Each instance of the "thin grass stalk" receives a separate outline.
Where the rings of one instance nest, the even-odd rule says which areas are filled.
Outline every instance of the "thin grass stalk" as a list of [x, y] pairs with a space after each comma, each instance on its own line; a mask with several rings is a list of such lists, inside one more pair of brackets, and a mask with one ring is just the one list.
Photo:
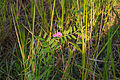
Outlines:
[[[17, 27], [16, 27], [16, 31], [18, 26], [18, 31], [17, 31], [17, 34], [20, 35], [17, 38], [19, 38], [19, 43], [21, 44], [19, 46], [22, 48], [20, 50], [22, 50], [22, 53], [21, 54], [22, 54], [23, 59], [25, 61], [25, 55], [23, 50], [24, 50], [22, 46], [23, 41], [22, 41], [22, 35], [21, 34], [20, 28], [18, 23], [17, 16], [15, 15], [15, 11], [14, 8], [11, 8], [12, 9], [12, 14], [15, 15], [15, 19], [14, 19], [14, 16], [13, 16], [13, 20], [16, 20], [14, 22], [16, 21]], [[20, 38], [19, 37], [20, 36]], [[16, 25], [15, 25], [16, 26]], [[19, 31], [19, 32], [18, 32]], [[19, 33], [19, 34], [18, 33]], [[21, 45], [21, 46], [20, 46]]]
[[[116, 75], [115, 70], [114, 59], [113, 58], [112, 47], [111, 48], [112, 44], [112, 38], [110, 41], [110, 53], [111, 63], [110, 61], [113, 72], [114, 78], [114, 80]], [[109, 38], [108, 36], [109, 39], [111, 35], [112, 30], [111, 32], [110, 25], [108, 25], [108, 34]], [[110, 14], [110, 12], [108, 11], [109, 16]], [[109, 19], [110, 21], [110, 16]], [[112, 23], [111, 24], [112, 26]]]
[[[81, 22], [81, 26], [82, 40], [82, 80], [84, 80], [85, 76], [85, 71], [84, 73], [85, 69], [84, 71], [85, 65], [85, 57], [86, 47], [86, 43], [87, 37], [86, 39], [87, 35], [86, 33], [87, 31], [87, 25], [86, 23], [85, 36], [84, 35], [83, 28], [82, 24], [85, 24], [84, 23], [84, 22], [87, 23], [85, 21], [88, 21], [86, 19], [88, 18], [86, 17], [85, 19], [85, 17], [87, 14], [85, 13], [86, 9], [86, 0], [84, 0], [84, 8], [83, 19], [83, 23], [82, 23], [82, 19]], [[84, 39], [85, 37], [85, 41]], [[85, 14], [86, 14], [86, 15], [85, 15]]]
[[93, 27], [94, 23], [93, 19], [94, 21], [94, 16], [93, 18], [94, 14], [93, 15], [94, 11], [93, 13], [94, 9], [93, 11], [94, 7], [94, 2], [91, 0], [91, 19], [90, 23], [91, 27], [90, 30], [90, 46], [92, 51], [93, 49], [93, 44], [92, 39], [93, 41], [92, 37]]
[[[91, 14], [90, 27], [90, 32], [89, 30], [90, 34], [90, 37], [89, 35], [90, 39], [89, 41], [88, 39], [88, 51], [87, 64], [88, 68], [92, 68], [90, 67], [92, 66], [89, 67], [89, 61], [90, 63], [89, 59], [91, 51], [91, 48], [89, 47], [93, 47], [92, 44], [92, 30], [93, 26], [92, 28], [93, 22], [93, 1], [91, 0], [91, 5], [90, 3], [91, 7], [91, 11], [90, 16]], [[91, 80], [91, 73], [88, 75], [90, 75], [90, 80]], [[89, 73], [89, 71], [87, 72]]]
[[[87, 6], [86, 7], [86, 23], [85, 36], [85, 50], [86, 52], [87, 40], [87, 33], [88, 29], [87, 31], [88, 23], [87, 25], [88, 22], [87, 20], [88, 18], [87, 14], [88, 16], [87, 11]], [[87, 5], [87, 2], [86, 4]]]
[[[11, 8], [11, 10], [13, 21], [16, 34], [18, 41], [18, 42], [20, 49], [22, 57], [24, 69], [25, 67], [25, 62], [24, 64], [25, 60], [25, 54], [23, 52], [20, 41], [17, 29], [15, 22], [15, 21], [13, 13], [13, 8]], [[25, 79], [27, 79], [26, 74], [26, 69], [25, 72]]]
[[[93, 22], [93, 27], [95, 24], [95, 10], [94, 6], [95, 8], [94, 3], [96, 1], [93, 1], [93, 6], [92, 4], [93, 8], [93, 18], [92, 16]], [[95, 80], [95, 73], [93, 73], [93, 80]], [[96, 40], [96, 39], [95, 38], [95, 40]], [[92, 41], [91, 40], [91, 42], [92, 42]], [[92, 43], [91, 44], [92, 46]], [[93, 47], [92, 48], [93, 50]]]
[[93, 18], [92, 16], [93, 20], [93, 25], [95, 25], [95, 11], [94, 6], [95, 8], [94, 4], [94, 0], [93, 3], [91, 7], [93, 7]]
[[[25, 54], [25, 48], [24, 45], [25, 45], [25, 33], [24, 33], [24, 29], [20, 27], [20, 24], [18, 22], [19, 17], [18, 17], [18, 1], [16, 6], [16, 13], [15, 13], [15, 9], [13, 8], [13, 12], [15, 16], [15, 20], [18, 28], [17, 29], [18, 29], [18, 33], [19, 33], [19, 39], [20, 39], [20, 43], [22, 48], [22, 53], [24, 55], [24, 62], [26, 61], [26, 54]], [[21, 30], [23, 31], [21, 32]], [[24, 63], [25, 64], [25, 63]], [[25, 67], [25, 66], [24, 67]]]
[[85, 62], [85, 46], [84, 43], [85, 45], [84, 40], [84, 35], [83, 31], [82, 20], [81, 21], [81, 27], [82, 39], [82, 80], [84, 80], [84, 74]]
[[[110, 42], [112, 40], [110, 40], [107, 46], [107, 53], [105, 59], [105, 63], [104, 67], [105, 69], [104, 76], [104, 80], [108, 80], [108, 67], [107, 63], [108, 65], [108, 61], [110, 54], [110, 45], [111, 47]], [[108, 40], [110, 36], [110, 35], [109, 33], [108, 36]]]
[[[77, 0], [77, 7], [79, 11], [79, 1]], [[80, 21], [80, 17], [79, 14], [77, 19], [79, 19], [77, 21], [79, 22]]]
[[43, 17], [43, 13], [42, 12], [39, 8], [37, 4], [35, 3], [38, 13], [40, 16], [42, 20], [43, 21], [44, 21]]
[[[32, 23], [32, 34], [33, 32], [32, 37], [31, 48], [32, 52], [32, 56], [31, 56], [33, 61], [34, 58], [35, 60], [34, 54], [35, 56], [34, 45], [34, 27], [35, 23], [34, 25], [35, 21], [35, 3], [33, 7], [33, 13], [32, 11], [33, 16]], [[32, 68], [33, 74], [34, 76], [35, 68], [35, 63], [36, 62], [32, 61]]]
[[28, 8], [24, 7], [23, 3], [22, 6], [25, 12], [26, 21], [27, 21], [29, 28], [30, 32], [31, 30], [31, 26], [29, 20], [28, 21], [27, 9]]
[[[105, 69], [104, 76], [104, 80], [108, 80], [109, 79], [108, 74], [108, 67], [107, 63], [108, 65], [108, 60], [110, 55], [111, 47], [110, 48], [111, 44], [111, 40], [110, 40], [107, 46], [107, 53], [105, 59], [105, 66], [104, 64]], [[110, 37], [110, 31], [108, 31], [108, 40]], [[105, 15], [106, 19], [109, 17]], [[109, 9], [108, 11], [108, 16], [109, 14]], [[106, 7], [105, 14], [107, 9]], [[104, 25], [103, 28], [104, 30]], [[109, 7], [109, 6], [108, 5], [108, 7]], [[106, 21], [105, 20], [105, 22], [106, 22]], [[108, 27], [109, 27], [109, 26], [108, 25]]]
[[[111, 30], [108, 29], [108, 39], [110, 39], [108, 43], [107, 48], [107, 52], [105, 60], [105, 67], [104, 65], [105, 69], [104, 79], [107, 80], [109, 79], [108, 73], [109, 75], [108, 68], [108, 63], [112, 66], [114, 78], [115, 80], [115, 71], [114, 60], [112, 54], [112, 47], [111, 49], [112, 37], [111, 39], [110, 38], [111, 34], [110, 35]], [[108, 61], [110, 57], [111, 59], [110, 64]], [[109, 13], [108, 12], [108, 14], [109, 14]], [[109, 27], [109, 26], [108, 25], [108, 27]]]
[[33, 16], [33, 14], [34, 10], [33, 12], [34, 8], [34, 0], [30, 0], [31, 6], [31, 19]]
[[116, 74], [115, 70], [115, 66], [114, 62], [115, 64], [112, 51], [111, 45], [110, 47], [110, 53], [111, 57], [110, 55], [111, 59], [111, 63], [110, 61], [113, 73], [114, 80], [115, 80]]
[[[28, 35], [26, 39], [27, 39], [26, 42], [27, 42], [26, 45], [31, 41], [28, 42], [29, 38], [29, 34], [32, 35], [33, 33], [31, 31], [31, 27], [30, 23], [28, 19], [28, 16], [26, 11], [26, 7], [24, 7], [23, 3], [22, 6], [24, 9], [26, 18], [27, 24], [28, 22], [29, 29], [23, 24], [22, 24], [24, 28], [28, 31]], [[30, 49], [29, 54], [27, 57], [28, 59], [26, 61], [26, 68], [27, 66], [28, 65], [32, 65], [28, 63], [30, 62], [29, 58], [31, 55], [31, 51]], [[30, 70], [30, 69], [31, 68], [27, 69]], [[27, 50], [27, 49], [26, 48], [26, 50]]]
[[92, 9], [93, 5], [93, 1], [91, 0], [91, 17], [90, 26], [91, 24], [90, 31], [90, 44], [92, 48], [92, 39], [91, 36], [92, 38], [92, 34], [93, 22], [93, 7]]
[[[88, 24], [87, 18], [88, 20], [87, 14], [88, 16], [87, 11], [87, 6], [86, 7], [86, 23], [85, 36], [85, 51], [86, 53], [87, 43], [87, 39], [88, 35], [87, 37], [88, 28], [87, 30], [88, 25], [87, 22]], [[85, 80], [86, 80], [87, 75], [86, 77], [87, 73], [87, 72], [86, 70], [85, 76]], [[88, 55], [87, 58], [88, 60]], [[86, 4], [87, 5], [87, 1]], [[88, 40], [88, 42], [89, 42], [89, 41]], [[89, 45], [89, 44], [88, 43], [88, 45]], [[86, 65], [86, 64], [85, 63], [85, 65]]]
[[97, 48], [96, 46], [94, 57], [98, 54], [99, 47], [100, 41], [102, 34], [101, 36], [102, 32], [103, 20], [104, 7], [103, 5], [102, 16], [101, 20], [100, 31], [99, 29], [100, 32], [98, 34], [98, 39]]
[[63, 0], [61, 1], [62, 11], [62, 20], [61, 25], [62, 31], [63, 33], [63, 29], [64, 25], [63, 27], [64, 19], [65, 9], [64, 8], [65, 0]]
[[52, 10], [51, 21], [50, 32], [50, 37], [51, 35], [53, 24], [53, 19], [55, 6], [56, 0], [54, 0], [53, 9]]
[[[103, 26], [102, 31], [105, 29], [105, 25], [106, 25], [108, 17], [109, 18], [110, 15], [109, 15], [112, 8], [112, 6], [109, 5], [113, 5], [114, 1], [111, 4], [109, 3], [105, 11], [108, 9], [108, 14], [106, 14], [106, 12], [105, 13], [106, 14], [105, 16], [105, 22]], [[107, 15], [107, 16], [106, 15]]]
[[[99, 46], [100, 44], [101, 33], [102, 25], [104, 24], [102, 22], [103, 18], [104, 6], [102, 12], [102, 17], [101, 21], [100, 30], [99, 31], [101, 32], [98, 33], [99, 35], [98, 34], [98, 39], [97, 48], [96, 46], [94, 57], [98, 55]], [[95, 74], [97, 62], [95, 60], [94, 68], [94, 72]], [[94, 77], [94, 80], [95, 80], [95, 75], [93, 73]]]
[[86, 0], [84, 0], [84, 7], [83, 18], [83, 23], [85, 23], [85, 10], [86, 4]]
[[[48, 26], [50, 25], [48, 24], [47, 20], [48, 21], [46, 16], [47, 16], [46, 9], [44, 8], [44, 6], [46, 2], [45, 2], [45, 0], [42, 0], [41, 3], [42, 6], [40, 7], [41, 11], [38, 9], [39, 12], [41, 12], [42, 15], [41, 18], [44, 18], [42, 19], [42, 23], [43, 23], [42, 26], [44, 26], [44, 28], [48, 32], [50, 31]], [[36, 4], [36, 5], [38, 5]], [[45, 3], [44, 3], [45, 2]]]
[[18, 7], [19, 1], [17, 0], [16, 3], [16, 15], [18, 19]]
[[[115, 67], [114, 63], [115, 63], [113, 58], [112, 47], [111, 48], [112, 43], [112, 39], [111, 39], [108, 45], [109, 45], [109, 53], [111, 60], [111, 62], [110, 63], [112, 68], [114, 80], [115, 80], [115, 75], [116, 75], [115, 71]], [[109, 31], [109, 34], [110, 34], [108, 38], [110, 38], [111, 34], [110, 33], [112, 31]]]
[[[49, 0], [50, 7], [50, 11], [53, 11], [52, 10], [52, 0]], [[51, 14], [52, 12], [49, 13]]]

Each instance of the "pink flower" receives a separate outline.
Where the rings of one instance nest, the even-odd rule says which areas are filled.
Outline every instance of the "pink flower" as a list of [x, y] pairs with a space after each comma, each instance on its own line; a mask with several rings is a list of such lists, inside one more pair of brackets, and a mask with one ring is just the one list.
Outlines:
[[53, 37], [56, 37], [56, 34], [53, 34]]
[[62, 33], [61, 32], [57, 32], [56, 34], [56, 30], [54, 35], [53, 33], [53, 37], [57, 37], [55, 36], [60, 37], [62, 36]]
[[57, 35], [55, 30], [55, 34], [53, 34], [53, 37], [56, 37]]

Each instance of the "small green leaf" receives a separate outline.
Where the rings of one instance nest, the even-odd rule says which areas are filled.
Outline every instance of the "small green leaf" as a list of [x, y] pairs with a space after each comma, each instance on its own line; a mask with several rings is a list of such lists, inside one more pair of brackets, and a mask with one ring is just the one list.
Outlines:
[[72, 27], [70, 26], [69, 32], [72, 33]]
[[55, 50], [59, 49], [59, 46], [57, 46]]
[[49, 43], [50, 46], [54, 41], [56, 39], [53, 38]]
[[42, 38], [39, 36], [35, 36], [35, 38]]
[[49, 48], [45, 48], [41, 50], [43, 51], [41, 52], [49, 53], [47, 52], [51, 52]]
[[51, 37], [48, 37], [46, 41], [48, 41], [46, 42], [50, 41]]
[[45, 33], [43, 37], [45, 39], [47, 35], [47, 33]]
[[66, 34], [69, 34], [70, 31], [68, 30], [67, 29]]
[[42, 45], [42, 47], [49, 47], [49, 45]]
[[81, 35], [82, 35], [80, 32], [76, 32], [76, 34], [80, 36]]
[[48, 47], [49, 46], [47, 42], [42, 42], [42, 47]]
[[60, 38], [62, 43], [63, 43], [63, 41], [62, 37]]
[[47, 45], [49, 43], [45, 42], [42, 42], [42, 45]]
[[73, 27], [74, 33], [76, 30], [75, 26], [74, 25]]
[[35, 36], [35, 38], [37, 38], [41, 41], [45, 40], [39, 36]]
[[67, 38], [65, 36], [64, 38], [67, 43]]
[[70, 39], [72, 38], [68, 35], [67, 37]]
[[77, 44], [82, 44], [82, 42], [77, 42]]
[[56, 46], [57, 44], [57, 42], [54, 42], [51, 47], [52, 48]]
[[75, 39], [77, 38], [73, 35], [70, 36]]

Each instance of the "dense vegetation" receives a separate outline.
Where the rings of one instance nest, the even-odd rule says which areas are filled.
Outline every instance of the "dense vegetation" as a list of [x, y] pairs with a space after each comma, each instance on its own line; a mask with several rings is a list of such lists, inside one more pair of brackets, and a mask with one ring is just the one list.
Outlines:
[[0, 3], [0, 80], [119, 80], [120, 78], [120, 0], [1, 0]]

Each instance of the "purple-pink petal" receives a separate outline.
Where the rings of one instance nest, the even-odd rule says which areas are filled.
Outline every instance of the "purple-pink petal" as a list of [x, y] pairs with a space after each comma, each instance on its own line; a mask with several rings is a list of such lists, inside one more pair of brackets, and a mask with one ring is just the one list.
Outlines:
[[57, 34], [57, 37], [61, 37], [62, 35], [61, 31], [60, 33], [59, 31]]
[[79, 36], [77, 36], [81, 39], [83, 37]]
[[53, 34], [53, 37], [56, 37], [56, 34]]

